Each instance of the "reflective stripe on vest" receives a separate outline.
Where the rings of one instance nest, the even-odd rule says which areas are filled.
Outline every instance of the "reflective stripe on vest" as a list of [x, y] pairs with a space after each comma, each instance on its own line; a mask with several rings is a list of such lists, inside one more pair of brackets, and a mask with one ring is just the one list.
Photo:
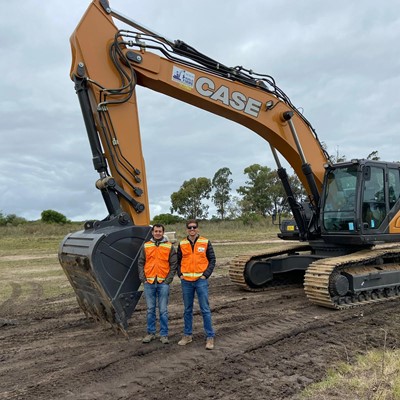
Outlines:
[[158, 247], [154, 242], [150, 241], [145, 243], [144, 248], [146, 259], [144, 268], [144, 272], [147, 282], [151, 284], [155, 282], [156, 279], [158, 283], [164, 282], [165, 279], [170, 271], [169, 258], [170, 253], [172, 246], [171, 242], [159, 243]]
[[195, 281], [199, 279], [207, 268], [209, 263], [206, 254], [209, 240], [203, 237], [199, 237], [194, 245], [193, 250], [191, 243], [188, 239], [183, 239], [180, 243], [180, 247], [182, 255], [181, 266], [181, 272], [185, 280], [190, 281]]

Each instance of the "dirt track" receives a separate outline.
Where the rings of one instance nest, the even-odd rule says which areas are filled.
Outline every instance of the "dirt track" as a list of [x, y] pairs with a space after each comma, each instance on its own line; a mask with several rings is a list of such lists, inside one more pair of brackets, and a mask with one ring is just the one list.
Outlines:
[[[400, 303], [396, 301], [338, 312], [311, 305], [304, 296], [301, 286], [275, 288], [261, 293], [250, 293], [239, 290], [229, 282], [225, 274], [210, 277], [210, 298], [213, 314], [213, 322], [217, 334], [215, 351], [205, 351], [200, 315], [196, 311], [194, 342], [185, 347], [177, 346], [182, 330], [182, 304], [179, 284], [174, 280], [170, 301], [170, 345], [163, 345], [158, 341], [142, 345], [141, 339], [145, 333], [145, 302], [142, 298], [130, 322], [128, 339], [103, 326], [86, 319], [72, 296], [52, 300], [42, 298], [40, 286], [36, 291], [37, 296], [24, 304], [16, 304], [12, 298], [0, 306], [0, 399], [102, 399], [191, 399], [195, 400], [214, 399], [298, 399], [300, 391], [306, 386], [323, 378], [327, 367], [338, 361], [352, 361], [355, 355], [376, 347], [398, 347], [400, 340]], [[17, 282], [12, 296], [18, 297]]]

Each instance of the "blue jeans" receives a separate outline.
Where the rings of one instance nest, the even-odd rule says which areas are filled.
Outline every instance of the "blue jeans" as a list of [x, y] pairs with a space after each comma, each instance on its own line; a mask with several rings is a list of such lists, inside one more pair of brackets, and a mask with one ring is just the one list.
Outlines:
[[158, 303], [160, 326], [160, 336], [168, 336], [168, 306], [169, 292], [170, 286], [164, 283], [158, 283], [150, 284], [146, 282], [144, 284], [144, 291], [146, 300], [147, 308], [147, 332], [150, 334], [156, 334], [156, 309], [157, 297], [158, 299]]
[[199, 279], [196, 281], [186, 281], [181, 278], [181, 283], [184, 306], [184, 335], [192, 335], [193, 315], [194, 296], [197, 292], [198, 303], [202, 314], [204, 331], [207, 338], [214, 337], [215, 333], [212, 326], [211, 313], [208, 298], [208, 279]]

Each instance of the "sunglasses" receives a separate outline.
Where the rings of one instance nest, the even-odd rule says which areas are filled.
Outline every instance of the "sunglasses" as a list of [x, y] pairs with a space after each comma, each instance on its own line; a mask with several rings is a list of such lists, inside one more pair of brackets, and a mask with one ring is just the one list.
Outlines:
[[197, 226], [188, 226], [187, 229], [192, 230], [197, 229]]

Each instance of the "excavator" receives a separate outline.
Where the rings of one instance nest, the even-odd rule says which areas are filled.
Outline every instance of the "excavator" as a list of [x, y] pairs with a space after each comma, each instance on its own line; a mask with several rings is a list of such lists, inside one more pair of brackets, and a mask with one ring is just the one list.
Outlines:
[[[295, 224], [286, 224], [279, 236], [283, 242], [276, 247], [233, 257], [229, 269], [230, 280], [239, 287], [249, 291], [265, 290], [281, 277], [302, 273], [306, 297], [314, 304], [335, 309], [342, 309], [391, 299], [400, 296], [400, 167], [399, 163], [362, 159], [333, 163], [310, 123], [277, 85], [270, 75], [257, 73], [241, 66], [229, 67], [207, 56], [181, 40], [171, 40], [112, 9], [107, 0], [93, 0], [70, 38], [72, 53], [70, 76], [75, 86], [92, 154], [93, 165], [98, 174], [96, 188], [101, 192], [108, 214], [104, 219], [84, 222], [83, 230], [67, 235], [59, 246], [59, 261], [76, 294], [78, 303], [86, 315], [124, 332], [141, 296], [137, 265], [138, 254], [151, 232], [145, 165], [141, 143], [136, 85], [147, 88], [235, 122], [255, 132], [269, 143]], [[282, 167], [281, 156], [292, 167], [307, 192], [307, 201], [298, 202], [290, 185], [286, 169]], [[116, 22], [123, 24], [124, 30], [116, 26]]]

